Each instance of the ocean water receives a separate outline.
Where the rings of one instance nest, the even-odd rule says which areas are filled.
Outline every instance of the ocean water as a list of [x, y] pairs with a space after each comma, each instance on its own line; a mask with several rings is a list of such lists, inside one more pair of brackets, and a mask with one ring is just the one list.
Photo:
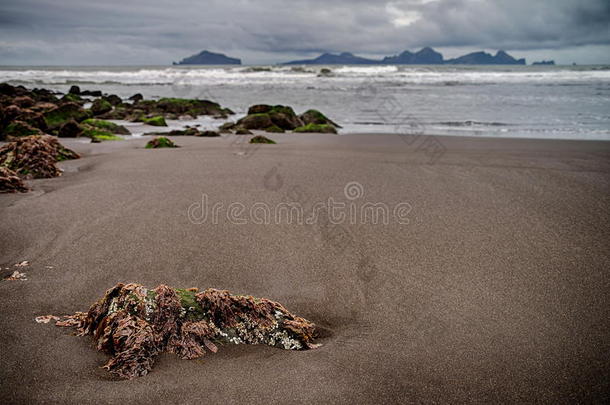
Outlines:
[[[439, 135], [460, 135], [494, 137], [524, 137], [529, 138], [610, 140], [610, 66], [310, 66], [173, 66], [97, 67], [0, 67], [0, 80], [29, 87], [44, 87], [65, 93], [73, 83], [84, 89], [99, 90], [125, 97], [141, 92], [146, 98], [177, 97], [210, 99], [232, 109], [241, 117], [249, 106], [262, 103], [291, 105], [298, 114], [310, 108], [319, 109], [342, 126], [341, 133], [423, 133]], [[220, 123], [203, 117], [199, 122], [210, 129]]]

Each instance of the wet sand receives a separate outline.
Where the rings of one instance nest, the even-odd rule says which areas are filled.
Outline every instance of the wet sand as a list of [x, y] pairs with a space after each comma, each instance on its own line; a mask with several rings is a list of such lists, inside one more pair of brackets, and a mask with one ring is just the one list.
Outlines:
[[[92, 144], [71, 140], [61, 141], [84, 155], [83, 159], [61, 163], [66, 172], [61, 178], [31, 181], [34, 191], [24, 195], [0, 195], [0, 240], [2, 269], [28, 259], [27, 281], [0, 281], [0, 402], [5, 403], [247, 403], [325, 403], [590, 402], [608, 393], [610, 377], [609, 287], [610, 239], [610, 142], [451, 138], [437, 138], [445, 152], [434, 160], [418, 142], [393, 135], [274, 135], [279, 144], [247, 148], [231, 139], [174, 137], [181, 149], [143, 150], [145, 139]], [[93, 349], [90, 337], [73, 337], [70, 330], [33, 322], [37, 315], [70, 313], [85, 310], [116, 282], [137, 282], [153, 287], [163, 283], [176, 287], [221, 288], [280, 301], [291, 311], [320, 325], [322, 348], [299, 352], [256, 346], [224, 346], [200, 360], [188, 361], [163, 354], [149, 375], [130, 381], [116, 380], [100, 368], [109, 357]], [[233, 224], [221, 215], [217, 223], [190, 221], [186, 211], [206, 194], [211, 202], [275, 205], [283, 201], [298, 201], [305, 206], [333, 197], [337, 202], [409, 203], [408, 224], [286, 224]], [[363, 196], [348, 201], [343, 190], [350, 181], [360, 183]]]

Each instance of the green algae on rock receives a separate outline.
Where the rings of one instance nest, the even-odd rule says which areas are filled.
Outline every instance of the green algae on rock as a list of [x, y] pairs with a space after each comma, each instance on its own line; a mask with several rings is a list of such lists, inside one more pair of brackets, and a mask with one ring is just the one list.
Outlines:
[[232, 130], [236, 126], [245, 128], [249, 130], [263, 130], [267, 132], [282, 132], [286, 131], [303, 132], [313, 132], [336, 133], [336, 129], [341, 127], [317, 110], [310, 109], [298, 117], [290, 106], [276, 105], [274, 106], [270, 105], [262, 104], [251, 106], [248, 110], [248, 115], [237, 121], [236, 125], [231, 127]]
[[329, 124], [308, 124], [303, 126], [299, 127], [294, 130], [295, 133], [331, 133], [336, 134], [337, 132], [335, 127]]
[[265, 132], [274, 133], [282, 133], [286, 132], [281, 128], [276, 125], [272, 125], [272, 126], [265, 128]]
[[121, 125], [108, 121], [100, 119], [96, 119], [90, 118], [92, 119], [86, 119], [81, 123], [104, 130], [113, 134], [126, 135], [130, 135], [131, 133], [127, 128]]
[[49, 129], [54, 129], [58, 128], [65, 123], [71, 120], [74, 120], [80, 122], [89, 117], [89, 113], [76, 103], [68, 102], [48, 111], [43, 114], [44, 118]]
[[167, 126], [167, 124], [164, 117], [162, 116], [156, 116], [154, 117], [148, 118], [144, 118], [143, 117], [142, 122], [148, 125], [155, 126]]
[[159, 148], [176, 148], [179, 146], [169, 139], [165, 137], [158, 137], [151, 140], [147, 143], [145, 147], [146, 149]]
[[92, 104], [90, 110], [93, 116], [96, 116], [104, 114], [109, 112], [112, 111], [113, 107], [107, 100], [100, 98], [101, 99], [96, 99]]
[[20, 121], [12, 121], [4, 130], [4, 136], [8, 138], [13, 137], [20, 137], [32, 135], [42, 135], [42, 131], [39, 129], [32, 126], [26, 122]]
[[87, 313], [78, 312], [57, 322], [56, 326], [77, 327], [81, 336], [92, 335], [98, 349], [112, 356], [103, 368], [120, 377], [130, 379], [146, 375], [152, 369], [156, 356], [164, 352], [174, 353], [184, 359], [194, 359], [202, 357], [206, 351], [216, 352], [219, 344], [263, 344], [289, 350], [304, 350], [319, 347], [313, 343], [315, 332], [314, 324], [291, 313], [281, 304], [267, 299], [241, 295], [232, 295], [227, 290], [208, 289], [200, 293], [198, 289], [173, 289], [163, 284], [152, 290], [138, 284], [120, 284], [108, 290], [103, 298], [91, 306]]
[[341, 128], [340, 126], [328, 118], [322, 113], [319, 111], [314, 109], [310, 109], [299, 116], [302, 121], [304, 125], [312, 124], [323, 125], [331, 125], [337, 128]]

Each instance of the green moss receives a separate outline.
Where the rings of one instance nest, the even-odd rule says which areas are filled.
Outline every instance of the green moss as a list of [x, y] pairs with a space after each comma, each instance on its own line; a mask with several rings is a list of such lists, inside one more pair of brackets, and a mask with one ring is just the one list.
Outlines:
[[154, 116], [156, 117], [148, 118], [144, 118], [142, 122], [149, 125], [154, 126], [167, 126], [167, 124], [164, 117], [162, 116]]
[[44, 118], [48, 127], [52, 129], [60, 127], [64, 123], [73, 119], [78, 122], [80, 122], [89, 117], [89, 114], [79, 106], [73, 103], [67, 103], [44, 113]]
[[14, 121], [5, 128], [4, 133], [5, 136], [22, 137], [22, 136], [37, 135], [41, 134], [40, 130], [31, 126], [24, 122], [20, 121]]
[[124, 139], [119, 136], [113, 134], [113, 133], [106, 130], [94, 127], [89, 124], [85, 124], [80, 126], [83, 130], [82, 136], [88, 137], [99, 141], [122, 140]]
[[330, 121], [324, 114], [319, 111], [314, 109], [311, 109], [302, 114], [305, 116], [308, 116], [315, 120], [314, 123], [322, 124], [327, 122]]
[[205, 315], [204, 311], [202, 307], [196, 300], [196, 296], [197, 292], [192, 290], [182, 289], [176, 289], [175, 291], [180, 299], [181, 305], [186, 311], [186, 318], [192, 320], [201, 320]]
[[106, 113], [111, 111], [113, 107], [111, 103], [110, 103], [105, 99], [99, 98], [101, 99], [96, 99], [93, 103], [90, 109], [93, 115], [98, 115]]
[[120, 141], [125, 139], [121, 137], [113, 134], [109, 134], [111, 135], [95, 135], [95, 139], [103, 141], [113, 141], [117, 140]]
[[336, 133], [336, 129], [332, 125], [328, 124], [315, 124], [311, 123], [304, 126], [299, 127], [294, 130], [295, 133]]
[[284, 133], [284, 130], [276, 125], [272, 125], [272, 126], [265, 128], [266, 133], [267, 132], [274, 133]]
[[249, 143], [254, 144], [276, 144], [276, 142], [272, 140], [261, 135], [258, 135], [250, 139]]
[[270, 114], [275, 113], [281, 113], [286, 114], [291, 116], [295, 116], [296, 115], [293, 109], [290, 106], [274, 105], [269, 112]]
[[129, 131], [124, 127], [120, 125], [116, 124], [112, 122], [99, 119], [88, 119], [82, 122], [86, 124], [96, 128], [104, 130], [114, 134], [129, 134]]
[[78, 95], [76, 94], [69, 93], [65, 95], [64, 95], [61, 100], [64, 101], [74, 102], [80, 104], [84, 103], [83, 102], [82, 98]]

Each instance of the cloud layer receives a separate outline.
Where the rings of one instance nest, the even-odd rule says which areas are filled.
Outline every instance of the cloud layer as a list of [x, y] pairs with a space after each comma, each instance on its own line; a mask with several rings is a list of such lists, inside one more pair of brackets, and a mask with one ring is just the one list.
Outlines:
[[221, 0], [186, 1], [144, 0], [95, 2], [90, 0], [0, 0], [0, 64], [166, 64], [204, 49], [220, 51], [242, 58], [245, 63], [269, 63], [310, 56], [325, 51], [349, 51], [370, 56], [388, 55], [409, 49], [431, 46], [443, 49], [504, 49], [529, 55], [536, 51], [549, 56], [569, 57], [571, 52], [589, 62], [610, 63], [610, 2], [603, 0], [402, 0], [372, 2], [368, 0], [301, 0], [297, 2], [274, 0]]

